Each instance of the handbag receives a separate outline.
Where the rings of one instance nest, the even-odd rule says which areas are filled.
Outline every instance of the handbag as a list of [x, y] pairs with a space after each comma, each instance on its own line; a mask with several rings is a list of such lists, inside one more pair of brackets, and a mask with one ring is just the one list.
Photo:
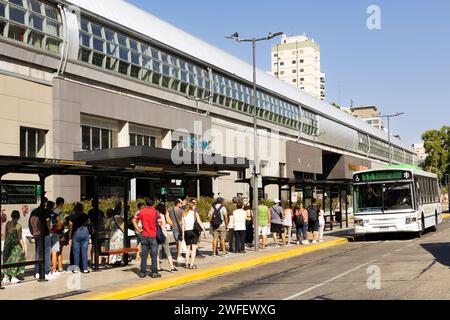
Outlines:
[[199, 236], [203, 230], [202, 226], [198, 223], [197, 218], [197, 212], [195, 212], [195, 219], [194, 226], [194, 230], [193, 230], [196, 235]]
[[157, 232], [156, 239], [158, 244], [164, 244], [166, 241], [166, 237], [163, 232], [161, 226], [159, 226], [158, 221], [158, 211], [156, 211], [155, 214], [155, 218], [156, 222]]

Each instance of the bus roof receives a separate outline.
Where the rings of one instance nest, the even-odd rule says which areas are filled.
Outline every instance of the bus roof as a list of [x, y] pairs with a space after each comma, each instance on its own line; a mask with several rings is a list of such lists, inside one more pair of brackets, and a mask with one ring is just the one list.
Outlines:
[[376, 171], [380, 171], [393, 170], [391, 171], [398, 170], [405, 170], [409, 171], [414, 175], [424, 176], [433, 178], [437, 178], [437, 174], [426, 171], [424, 171], [421, 167], [407, 164], [399, 164], [397, 165], [388, 165], [387, 164], [385, 168], [371, 169], [363, 171], [355, 172], [354, 171], [354, 175], [359, 174], [366, 172]]

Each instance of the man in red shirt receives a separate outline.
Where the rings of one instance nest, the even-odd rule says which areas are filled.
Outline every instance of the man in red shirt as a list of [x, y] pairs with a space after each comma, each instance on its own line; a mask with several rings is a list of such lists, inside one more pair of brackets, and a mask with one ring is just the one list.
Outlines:
[[[152, 264], [152, 272], [150, 275], [151, 278], [158, 278], [162, 276], [158, 272], [157, 263], [158, 249], [159, 245], [156, 239], [157, 233], [157, 219], [159, 224], [160, 215], [158, 211], [153, 207], [154, 201], [150, 199], [146, 199], [146, 204], [147, 206], [140, 211], [133, 220], [133, 224], [136, 231], [142, 234], [142, 251], [140, 272], [139, 277], [143, 278], [146, 277], [147, 261], [149, 251], [150, 253]], [[141, 220], [142, 228], [139, 228], [137, 222]]]

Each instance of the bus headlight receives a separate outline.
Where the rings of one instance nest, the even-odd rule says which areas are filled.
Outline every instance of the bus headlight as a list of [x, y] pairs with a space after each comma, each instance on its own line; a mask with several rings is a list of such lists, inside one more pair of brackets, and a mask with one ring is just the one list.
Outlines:
[[406, 218], [406, 224], [412, 224], [417, 222], [417, 218], [415, 217], [413, 218]]
[[355, 226], [364, 226], [364, 220], [360, 219], [355, 219], [354, 222]]

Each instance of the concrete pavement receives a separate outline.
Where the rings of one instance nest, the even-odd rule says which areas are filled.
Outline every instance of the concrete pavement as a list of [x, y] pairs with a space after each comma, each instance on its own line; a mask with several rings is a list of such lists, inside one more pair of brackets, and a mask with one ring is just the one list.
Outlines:
[[[231, 254], [225, 258], [219, 257], [215, 258], [211, 257], [212, 238], [208, 233], [206, 241], [202, 239], [200, 248], [207, 258], [195, 260], [200, 270], [186, 270], [180, 267], [179, 272], [171, 273], [163, 270], [161, 279], [140, 279], [137, 275], [139, 265], [132, 264], [126, 267], [121, 267], [103, 271], [98, 273], [82, 274], [73, 275], [72, 273], [66, 273], [54, 280], [43, 283], [39, 283], [29, 276], [24, 283], [13, 285], [6, 285], [6, 290], [0, 291], [0, 300], [61, 299], [127, 299], [187, 283], [223, 274], [240, 270], [269, 262], [287, 258], [295, 255], [299, 255], [341, 244], [348, 240], [344, 237], [351, 229], [332, 232], [327, 232], [325, 236], [325, 243], [307, 246], [300, 246], [294, 245], [290, 247], [280, 248], [270, 247], [258, 253], [248, 249], [247, 254]], [[163, 260], [162, 269], [168, 269], [167, 261]], [[269, 238], [269, 243], [273, 242]]]
[[240, 273], [230, 274], [200, 282], [140, 297], [142, 299], [182, 300], [186, 299], [201, 300], [264, 300], [268, 299], [305, 300], [338, 300], [409, 299], [433, 299], [446, 300], [450, 299], [450, 242], [450, 223], [446, 221], [440, 226], [437, 233], [429, 232], [419, 239], [401, 235], [381, 236], [375, 241], [359, 241], [321, 251], [317, 251], [301, 257], [295, 257], [279, 262], [262, 265]]

